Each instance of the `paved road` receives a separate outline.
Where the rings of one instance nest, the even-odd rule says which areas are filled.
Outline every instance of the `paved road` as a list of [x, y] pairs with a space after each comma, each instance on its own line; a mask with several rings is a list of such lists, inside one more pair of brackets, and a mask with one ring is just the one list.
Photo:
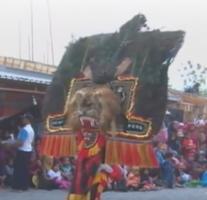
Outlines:
[[[182, 189], [174, 189], [170, 190], [168, 189], [164, 189], [159, 191], [145, 192], [105, 192], [103, 195], [103, 200], [176, 200], [207, 200], [207, 188], [194, 188], [192, 189], [186, 188]], [[56, 190], [51, 191], [39, 190], [30, 190], [26, 192], [13, 192], [9, 190], [0, 190], [0, 200], [64, 200], [66, 196], [67, 192]]]

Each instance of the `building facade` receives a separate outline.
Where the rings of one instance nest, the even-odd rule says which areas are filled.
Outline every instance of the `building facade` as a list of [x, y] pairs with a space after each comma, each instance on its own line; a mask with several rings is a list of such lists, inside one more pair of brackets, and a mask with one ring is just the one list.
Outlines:
[[[25, 110], [35, 105], [40, 105], [41, 107], [48, 85], [51, 83], [53, 75], [57, 68], [56, 66], [48, 65], [36, 62], [25, 60], [7, 57], [0, 57], [0, 120], [7, 118]], [[207, 119], [207, 98], [179, 91], [173, 89], [169, 89], [168, 94], [168, 100], [167, 109], [174, 114], [175, 118], [179, 120], [188, 121], [192, 121], [193, 119], [201, 117]]]
[[12, 58], [4, 57], [0, 57], [0, 119], [7, 118], [33, 106], [38, 104], [41, 105], [47, 88], [50, 83], [52, 79], [53, 74], [56, 70], [56, 66], [47, 65], [40, 63], [24, 60]]
[[201, 118], [203, 119], [207, 119], [207, 98], [205, 97], [199, 96], [194, 94], [188, 93], [183, 92], [172, 89], [169, 89], [168, 92], [168, 103], [167, 108], [172, 112], [177, 113], [177, 116], [175, 116], [179, 119], [182, 119], [182, 121], [192, 121], [195, 119]]

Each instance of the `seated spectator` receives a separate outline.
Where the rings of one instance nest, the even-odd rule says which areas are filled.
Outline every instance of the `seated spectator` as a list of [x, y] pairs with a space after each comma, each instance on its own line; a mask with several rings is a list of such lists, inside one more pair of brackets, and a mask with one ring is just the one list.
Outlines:
[[202, 173], [201, 178], [201, 184], [203, 187], [207, 187], [207, 164], [206, 167], [204, 168], [206, 168], [204, 172]]
[[6, 176], [5, 167], [4, 165], [0, 165], [0, 188], [4, 188]]
[[140, 186], [140, 176], [139, 169], [135, 168], [131, 168], [130, 170], [129, 168], [129, 174], [128, 172], [127, 178], [126, 185], [129, 190], [138, 190]]
[[0, 188], [3, 187], [4, 187], [4, 185], [6, 177], [5, 165], [6, 155], [4, 150], [3, 147], [2, 148], [0, 143]]
[[191, 136], [191, 134], [188, 129], [187, 129], [185, 133], [185, 135], [182, 141], [182, 152], [186, 160], [187, 159], [189, 161], [193, 161], [195, 158], [197, 146], [195, 142]]
[[155, 190], [156, 189], [156, 185], [155, 185], [152, 177], [151, 177], [148, 169], [143, 169], [142, 171], [141, 169], [141, 174], [140, 178], [141, 176], [140, 185], [140, 190], [145, 191]]
[[126, 183], [126, 170], [127, 170], [125, 166], [121, 165], [112, 165], [112, 172], [110, 173], [110, 177], [113, 182], [113, 189], [117, 190], [118, 191], [125, 191], [127, 190]]
[[60, 166], [60, 169], [63, 177], [68, 180], [72, 180], [73, 167], [71, 163], [69, 158], [68, 157], [64, 157], [62, 160], [62, 162]]
[[181, 184], [185, 184], [191, 181], [192, 180], [191, 175], [188, 174], [183, 171], [180, 171], [180, 182]]
[[38, 174], [33, 176], [32, 178], [32, 182], [35, 187], [39, 189], [45, 189], [47, 190], [58, 189], [57, 183], [56, 185], [53, 180], [52, 180], [48, 177], [47, 172], [46, 170], [42, 169]]
[[48, 170], [50, 170], [52, 168], [53, 164], [53, 159], [52, 157], [44, 156], [43, 156], [41, 160], [41, 166], [42, 164], [41, 171], [37, 173], [37, 174], [33, 176], [32, 181], [33, 184], [36, 188], [49, 190], [56, 189], [58, 188], [56, 184], [55, 185], [54, 181], [49, 178], [47, 174]]
[[36, 179], [38, 175], [38, 178], [42, 170], [42, 164], [40, 159], [34, 155], [30, 163], [30, 169], [29, 171], [30, 175], [30, 179], [33, 186], [38, 187], [37, 183], [38, 182], [33, 180], [37, 180]]
[[162, 186], [162, 182], [160, 178], [160, 172], [159, 168], [153, 168], [148, 170], [150, 170], [150, 175], [152, 179], [153, 182], [157, 187]]
[[65, 180], [61, 173], [60, 168], [60, 167], [59, 163], [55, 163], [52, 168], [53, 169], [48, 170], [47, 174], [49, 179], [53, 181], [58, 187], [58, 188], [63, 189], [69, 189], [70, 183], [68, 180]]
[[10, 158], [7, 163], [5, 167], [6, 175], [5, 184], [8, 186], [12, 186], [13, 179], [14, 169], [14, 162], [12, 158]]
[[42, 164], [42, 168], [45, 170], [50, 170], [52, 168], [54, 160], [53, 157], [48, 156], [44, 156], [41, 158]]

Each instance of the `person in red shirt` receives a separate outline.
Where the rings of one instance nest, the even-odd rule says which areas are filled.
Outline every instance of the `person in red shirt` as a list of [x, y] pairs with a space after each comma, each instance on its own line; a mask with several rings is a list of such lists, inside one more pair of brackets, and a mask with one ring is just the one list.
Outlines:
[[190, 160], [194, 160], [196, 153], [196, 144], [194, 140], [190, 137], [189, 133], [186, 133], [184, 138], [182, 142], [182, 148], [183, 154], [185, 158], [186, 159], [190, 161]]

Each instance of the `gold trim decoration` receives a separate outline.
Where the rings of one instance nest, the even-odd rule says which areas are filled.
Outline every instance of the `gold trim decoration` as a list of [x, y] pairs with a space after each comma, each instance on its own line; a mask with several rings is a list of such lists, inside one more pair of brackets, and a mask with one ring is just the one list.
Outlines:
[[136, 91], [138, 84], [138, 78], [130, 76], [119, 76], [117, 79], [120, 81], [132, 81], [133, 83], [131, 87], [130, 88], [130, 94], [129, 101], [130, 103], [126, 112], [126, 115], [128, 115], [132, 113], [135, 103], [135, 97]]
[[53, 133], [58, 132], [71, 131], [71, 129], [66, 127], [60, 126], [58, 126], [58, 128], [51, 127], [50, 125], [51, 121], [58, 118], [63, 119], [64, 119], [65, 116], [67, 112], [69, 102], [71, 97], [72, 89], [73, 89], [76, 82], [79, 81], [85, 80], [89, 80], [90, 79], [82, 78], [76, 78], [72, 79], [68, 90], [68, 94], [66, 99], [66, 103], [65, 104], [63, 113], [59, 114], [57, 114], [49, 115], [46, 120], [46, 128], [48, 132]]
[[88, 200], [87, 195], [84, 195], [80, 194], [82, 195], [78, 194], [69, 194], [67, 200]]
[[[140, 123], [144, 126], [148, 126], [144, 129], [147, 130], [139, 133], [141, 134], [132, 134], [133, 131], [123, 132], [125, 131], [119, 131], [115, 134], [129, 138], [142, 139], [148, 138], [149, 137], [152, 130], [152, 122], [149, 120], [145, 119], [140, 116], [135, 115], [134, 112], [135, 103], [136, 97], [136, 92], [138, 85], [138, 78], [131, 76], [127, 77], [125, 76], [121, 76], [117, 78], [120, 81], [132, 81], [133, 83], [131, 87], [130, 88], [130, 94], [129, 101], [130, 103], [126, 112], [125, 113], [126, 117], [129, 122]], [[133, 126], [137, 126], [139, 125], [135, 125]]]

